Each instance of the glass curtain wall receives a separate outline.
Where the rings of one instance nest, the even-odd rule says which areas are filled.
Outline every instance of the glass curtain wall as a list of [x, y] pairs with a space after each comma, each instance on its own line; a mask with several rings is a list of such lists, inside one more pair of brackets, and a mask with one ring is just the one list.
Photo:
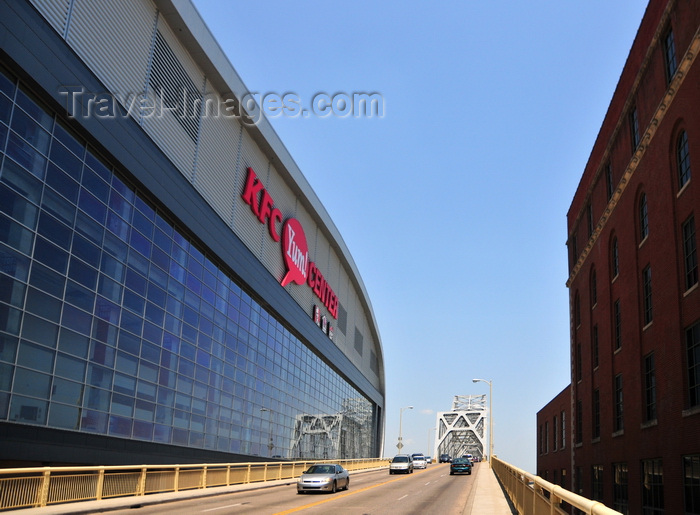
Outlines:
[[376, 414], [374, 406], [232, 280], [207, 251], [193, 243], [186, 230], [172, 223], [147, 192], [135, 190], [124, 173], [116, 172], [93, 148], [75, 136], [61, 118], [48, 109], [6, 70], [0, 68], [0, 357], [0, 420], [145, 441], [252, 455], [288, 458], [367, 457], [375, 450]]

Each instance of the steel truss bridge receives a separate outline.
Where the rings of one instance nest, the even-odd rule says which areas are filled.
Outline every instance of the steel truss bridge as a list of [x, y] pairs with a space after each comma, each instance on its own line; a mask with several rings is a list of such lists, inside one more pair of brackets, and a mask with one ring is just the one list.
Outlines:
[[454, 396], [452, 410], [447, 412], [438, 412], [436, 427], [438, 428], [435, 449], [435, 456], [438, 457], [442, 454], [448, 454], [453, 457], [461, 456], [465, 454], [470, 454], [483, 460], [486, 446], [486, 438], [485, 434], [486, 420], [489, 415], [486, 405], [486, 395], [480, 395], [460, 396]]

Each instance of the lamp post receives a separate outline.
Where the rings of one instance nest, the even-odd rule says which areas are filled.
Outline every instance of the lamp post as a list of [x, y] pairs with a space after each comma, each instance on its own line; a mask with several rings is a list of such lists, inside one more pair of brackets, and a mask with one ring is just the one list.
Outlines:
[[400, 416], [399, 433], [397, 447], [400, 452], [403, 447], [402, 438], [402, 417], [403, 411], [409, 409], [413, 409], [413, 406], [406, 406], [408, 407], [404, 407], [400, 408]]
[[432, 456], [433, 454], [431, 446], [431, 431], [436, 431], [437, 428], [433, 427], [435, 428], [428, 428], [428, 444], [427, 448], [428, 450], [426, 456]]
[[482, 382], [489, 384], [489, 462], [490, 468], [492, 468], [493, 448], [493, 421], [492, 398], [492, 381], [483, 379], [473, 379], [473, 383]]
[[265, 412], [269, 412], [268, 419], [268, 434], [269, 438], [268, 449], [268, 457], [270, 457], [272, 452], [272, 450], [274, 447], [272, 435], [271, 430], [271, 410], [267, 408], [260, 408], [261, 413]]

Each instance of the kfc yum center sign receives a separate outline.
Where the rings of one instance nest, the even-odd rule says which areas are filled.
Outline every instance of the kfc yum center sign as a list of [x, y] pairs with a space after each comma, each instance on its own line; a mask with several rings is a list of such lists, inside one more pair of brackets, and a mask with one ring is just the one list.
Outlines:
[[[274, 201], [252, 168], [248, 166], [246, 183], [242, 195], [243, 200], [247, 203], [260, 222], [267, 225], [270, 237], [276, 242], [281, 242], [281, 249], [285, 265], [287, 270], [280, 283], [283, 287], [291, 283], [302, 285], [307, 284], [332, 316], [337, 320], [338, 304], [338, 298], [314, 262], [310, 260], [307, 241], [303, 227], [299, 221], [293, 218], [288, 218], [282, 225], [283, 217], [281, 211], [274, 206]], [[332, 336], [332, 327], [324, 331]], [[281, 233], [278, 231], [281, 223]]]

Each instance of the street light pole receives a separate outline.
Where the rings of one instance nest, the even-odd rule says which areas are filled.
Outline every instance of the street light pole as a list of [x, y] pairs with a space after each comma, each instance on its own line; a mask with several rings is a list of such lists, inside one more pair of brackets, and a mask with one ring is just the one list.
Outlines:
[[433, 454], [431, 446], [431, 431], [436, 431], [437, 428], [428, 428], [428, 450], [426, 456], [432, 456]]
[[400, 415], [399, 434], [397, 446], [400, 452], [403, 447], [402, 438], [402, 415], [404, 410], [409, 409], [413, 409], [413, 406], [406, 406], [408, 407], [404, 407], [400, 408]]
[[493, 447], [493, 421], [492, 398], [492, 381], [483, 379], [473, 379], [473, 383], [482, 382], [486, 382], [489, 386], [489, 464], [492, 469]]

